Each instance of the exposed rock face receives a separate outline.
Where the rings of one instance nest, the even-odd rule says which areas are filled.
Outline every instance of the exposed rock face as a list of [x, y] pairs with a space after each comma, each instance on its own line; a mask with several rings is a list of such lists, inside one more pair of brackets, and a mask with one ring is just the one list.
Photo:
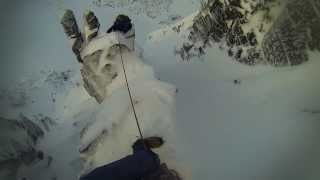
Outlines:
[[271, 64], [276, 66], [293, 65], [298, 65], [308, 60], [307, 52], [308, 44], [311, 50], [320, 50], [320, 36], [318, 35], [320, 31], [320, 1], [316, 0], [294, 0], [289, 2], [284, 10], [268, 33], [265, 36], [263, 41], [262, 46], [266, 60]]
[[[226, 47], [228, 55], [237, 61], [249, 65], [262, 64], [269, 64], [275, 66], [298, 65], [308, 60], [307, 49], [320, 50], [320, 36], [318, 32], [320, 32], [320, 0], [294, 0], [290, 1], [266, 0], [262, 1], [246, 0], [208, 0], [203, 2], [199, 13], [195, 17], [187, 39], [176, 52], [183, 60], [187, 60], [195, 56], [201, 56], [205, 53], [205, 49], [213, 43], [219, 43], [222, 48]], [[273, 8], [278, 7], [280, 14], [276, 15], [271, 12]], [[254, 19], [258, 17], [262, 19], [258, 21]]]
[[[235, 1], [223, 2], [219, 0], [208, 0], [207, 2], [203, 2], [200, 12], [194, 19], [194, 22], [189, 34], [187, 43], [184, 43], [182, 49], [177, 51], [182, 59], [189, 59], [194, 56], [200, 56], [204, 54], [204, 49], [212, 43], [221, 43], [224, 41], [229, 48], [228, 52], [229, 56], [233, 56], [236, 60], [250, 65], [254, 64], [258, 61], [261, 61], [260, 51], [257, 47], [258, 43], [256, 38], [256, 34], [252, 31], [246, 32], [243, 29], [242, 25], [248, 23], [247, 15], [249, 11], [247, 13], [244, 8], [242, 8], [241, 1]], [[252, 8], [252, 12], [256, 11]], [[184, 48], [187, 46], [192, 48]], [[253, 7], [259, 6], [257, 5]]]

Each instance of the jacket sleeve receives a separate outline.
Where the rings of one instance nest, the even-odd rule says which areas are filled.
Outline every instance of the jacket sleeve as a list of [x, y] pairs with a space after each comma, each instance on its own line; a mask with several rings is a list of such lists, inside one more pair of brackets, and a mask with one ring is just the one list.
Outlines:
[[124, 158], [107, 165], [97, 168], [85, 176], [79, 179], [82, 180], [139, 180], [144, 177], [154, 172], [159, 168], [160, 164], [159, 158], [156, 154], [151, 151], [147, 150], [143, 150], [136, 152], [132, 155], [128, 156]]
[[132, 23], [132, 27], [126, 34], [125, 32], [124, 36], [126, 39], [128, 43], [129, 49], [134, 50], [135, 48], [135, 28], [133, 24]]
[[112, 25], [107, 31], [107, 33], [111, 33], [113, 31], [114, 27], [114, 25]]

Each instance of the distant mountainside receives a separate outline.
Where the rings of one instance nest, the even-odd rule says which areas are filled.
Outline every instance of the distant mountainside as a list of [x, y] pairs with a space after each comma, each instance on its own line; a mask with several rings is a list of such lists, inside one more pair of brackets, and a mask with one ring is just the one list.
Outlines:
[[320, 1], [318, 0], [291, 0], [287, 5], [264, 38], [262, 46], [266, 60], [271, 64], [278, 66], [289, 65], [298, 65], [308, 60], [307, 49], [316, 50], [320, 50]]
[[206, 48], [214, 43], [219, 43], [219, 47], [226, 50], [229, 55], [239, 62], [249, 65], [262, 64], [269, 64], [275, 66], [298, 65], [308, 60], [307, 50], [320, 50], [320, 35], [316, 32], [320, 32], [320, 1], [316, 0], [294, 0], [290, 1], [270, 0], [259, 1], [251, 0], [209, 0], [205, 2], [202, 2], [202, 6], [197, 15], [193, 18], [193, 22], [185, 41], [177, 48], [176, 52], [181, 58], [185, 60], [205, 54]]
[[94, 4], [99, 7], [105, 6], [114, 8], [129, 7], [130, 11], [135, 13], [136, 14], [144, 14], [149, 17], [151, 18], [155, 18], [162, 14], [162, 13], [170, 11], [169, 10], [169, 8], [173, 2], [173, 0], [94, 0]]

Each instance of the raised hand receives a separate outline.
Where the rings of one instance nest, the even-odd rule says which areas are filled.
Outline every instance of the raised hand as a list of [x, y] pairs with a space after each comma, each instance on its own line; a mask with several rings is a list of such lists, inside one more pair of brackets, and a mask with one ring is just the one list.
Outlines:
[[79, 62], [82, 63], [81, 72], [82, 78], [84, 82], [84, 86], [90, 96], [94, 97], [98, 103], [102, 103], [102, 102], [108, 94], [108, 88], [113, 84], [118, 84], [113, 82], [119, 81], [118, 75], [122, 72], [119, 71], [120, 67], [120, 52], [128, 52], [133, 53], [134, 49], [134, 41], [135, 37], [133, 25], [130, 18], [125, 15], [119, 15], [112, 26], [111, 31], [107, 33], [99, 32], [100, 25], [98, 19], [92, 11], [86, 11], [83, 16], [84, 20], [84, 30], [81, 32], [76, 21], [74, 14], [71, 10], [66, 10], [61, 20], [61, 23], [66, 34], [71, 44], [72, 50]]
[[92, 39], [98, 35], [99, 28], [100, 26], [99, 22], [97, 18], [92, 11], [89, 11], [85, 12], [84, 17], [84, 23], [85, 21], [83, 34], [81, 33], [77, 24], [77, 22], [73, 12], [70, 10], [66, 10], [61, 20], [61, 23], [67, 36], [70, 40], [73, 53], [76, 55], [77, 59], [80, 63], [83, 63], [83, 59], [81, 57], [81, 51], [85, 45], [86, 44]]

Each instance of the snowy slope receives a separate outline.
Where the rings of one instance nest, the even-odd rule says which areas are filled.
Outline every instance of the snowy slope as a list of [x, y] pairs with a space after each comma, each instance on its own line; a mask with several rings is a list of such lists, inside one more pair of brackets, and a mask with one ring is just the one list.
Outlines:
[[[114, 62], [112, 66], [119, 75], [109, 84], [105, 87], [110, 90], [101, 105], [95, 102], [91, 96], [83, 92], [83, 87], [78, 87], [71, 89], [60, 106], [67, 105], [72, 108], [66, 108], [60, 117], [65, 120], [64, 127], [58, 131], [68, 137], [51, 139], [51, 135], [47, 136], [47, 143], [41, 144], [43, 149], [54, 158], [53, 161], [57, 161], [61, 153], [69, 154], [67, 159], [60, 159], [59, 166], [62, 163], [72, 165], [74, 161], [80, 163], [80, 155], [73, 150], [78, 149], [81, 153], [81, 157], [84, 162], [81, 169], [74, 168], [78, 171], [77, 177], [82, 175], [99, 166], [109, 163], [132, 153], [130, 147], [139, 136], [129, 99], [123, 72], [121, 68], [121, 60], [119, 54], [111, 60]], [[134, 53], [123, 49], [122, 56], [125, 61], [126, 70], [135, 105], [143, 133], [145, 137], [158, 135], [166, 139], [166, 145], [158, 151], [162, 161], [167, 163], [170, 168], [181, 170], [175, 160], [175, 112], [175, 98], [176, 89], [171, 85], [160, 81], [155, 78], [152, 68], [144, 64]], [[26, 166], [20, 169], [19, 177], [25, 177], [28, 179], [45, 179], [53, 177], [66, 178], [65, 172], [56, 176], [53, 171], [59, 172], [55, 164], [49, 167], [42, 164], [31, 166]], [[94, 41], [93, 39], [83, 53], [93, 53], [99, 50], [109, 51], [108, 44], [113, 43], [110, 41]], [[66, 146], [60, 144], [61, 141], [69, 144]], [[34, 171], [43, 168], [39, 174]], [[57, 149], [50, 148], [54, 143]], [[105, 36], [114, 36], [115, 34], [109, 34]], [[57, 151], [61, 146], [65, 148]], [[77, 101], [73, 101], [76, 97]]]
[[[153, 59], [154, 69], [161, 69], [165, 72], [160, 79], [174, 82], [179, 90], [177, 97], [177, 124], [179, 140], [178, 153], [184, 162], [191, 165], [193, 174], [192, 179], [317, 179], [319, 175], [316, 167], [319, 165], [319, 157], [317, 153], [320, 147], [317, 141], [319, 137], [319, 114], [310, 112], [319, 108], [319, 97], [318, 69], [320, 64], [318, 60], [319, 54], [311, 54], [312, 60], [304, 65], [293, 68], [276, 68], [260, 66], [250, 67], [231, 61], [217, 48], [209, 50], [201, 62], [182, 63], [172, 62], [173, 54], [156, 59], [160, 54], [150, 53], [147, 59]], [[150, 46], [147, 52], [155, 52], [151, 49], [165, 49], [169, 52], [175, 46], [168, 47], [168, 44], [172, 39]]]
[[[41, 70], [63, 72], [70, 69], [77, 73], [79, 68], [69, 48], [59, 23], [59, 17], [65, 8], [75, 9], [79, 19], [84, 9], [91, 8], [96, 12], [104, 29], [111, 23], [113, 17], [120, 12], [128, 12], [136, 23], [137, 41], [144, 49], [144, 62], [152, 66], [160, 80], [171, 83], [178, 88], [176, 103], [177, 113], [176, 133], [178, 139], [174, 145], [177, 161], [192, 171], [191, 179], [218, 179], [222, 180], [239, 179], [251, 180], [260, 179], [272, 180], [283, 179], [299, 180], [303, 179], [318, 180], [320, 176], [318, 169], [320, 160], [318, 153], [320, 149], [319, 138], [319, 108], [319, 53], [310, 53], [310, 61], [298, 67], [275, 68], [267, 66], [250, 67], [234, 62], [222, 51], [217, 47], [208, 48], [202, 61], [179, 62], [174, 54], [174, 47], [179, 41], [175, 33], [167, 39], [160, 37], [158, 42], [145, 42], [148, 34], [166, 25], [157, 23], [167, 19], [169, 15], [180, 14], [185, 18], [199, 8], [197, 2], [179, 0], [174, 1], [168, 12], [152, 20], [143, 13], [137, 15], [123, 8], [98, 7], [90, 1], [44, 1], [22, 5], [14, 1], [1, 11], [3, 22], [15, 22], [2, 29], [2, 34], [11, 33], [14, 37], [5, 36], [2, 41], [3, 53], [2, 85], [16, 85], [22, 77], [33, 80], [40, 76], [41, 81], [36, 81], [37, 87], [27, 93], [31, 98], [24, 108], [14, 108], [8, 103], [1, 113], [9, 117], [13, 117], [23, 111], [30, 115], [42, 113], [58, 119], [58, 125], [44, 137], [38, 146], [45, 154], [45, 160], [37, 162], [30, 167], [21, 167], [18, 180], [24, 177], [45, 180], [63, 180], [76, 179], [82, 169], [80, 156], [78, 149], [81, 142], [79, 134], [85, 122], [96, 116], [97, 104], [82, 87], [80, 74], [76, 73], [69, 78], [72, 83], [57, 91], [52, 87], [42, 86], [47, 73], [41, 74]], [[136, 132], [130, 124], [120, 127], [130, 132]], [[122, 148], [118, 155], [129, 153], [129, 149]], [[55, 92], [55, 102], [52, 102], [51, 92]], [[117, 146], [127, 146], [131, 140]], [[9, 14], [11, 18], [5, 19]]]
[[[163, 7], [172, 11], [159, 14], [159, 12], [153, 13], [157, 16], [153, 22], [149, 17], [145, 16], [145, 12], [139, 12], [139, 8], [144, 8], [145, 4], [137, 5], [132, 8], [137, 8], [136, 12], [128, 11], [133, 7], [114, 8], [97, 6], [93, 1], [44, 1], [32, 3], [27, 3], [23, 6], [17, 2], [2, 2], [4, 6], [9, 7], [1, 11], [1, 18], [7, 25], [1, 30], [2, 34], [11, 33], [13, 37], [5, 36], [1, 44], [3, 50], [3, 62], [4, 66], [1, 66], [1, 74], [3, 78], [1, 80], [1, 115], [8, 117], [16, 118], [21, 112], [31, 117], [40, 114], [47, 115], [54, 118], [58, 124], [55, 128], [45, 135], [44, 139], [39, 143], [37, 148], [43, 150], [45, 157], [44, 161], [37, 162], [30, 167], [26, 166], [21, 168], [19, 175], [20, 179], [24, 177], [36, 177], [42, 179], [75, 179], [80, 174], [81, 168], [81, 162], [78, 150], [80, 143], [79, 134], [81, 128], [74, 127], [77, 123], [73, 124], [74, 120], [71, 122], [67, 120], [70, 114], [77, 114], [80, 110], [81, 118], [88, 120], [91, 114], [86, 115], [86, 110], [90, 109], [89, 106], [93, 108], [96, 104], [93, 100], [85, 105], [83, 109], [73, 108], [88, 97], [87, 93], [83, 90], [79, 73], [74, 73], [79, 71], [79, 67], [76, 63], [69, 47], [65, 40], [59, 21], [64, 9], [67, 8], [75, 9], [77, 17], [81, 18], [81, 14], [86, 8], [91, 8], [98, 14], [102, 24], [102, 28], [106, 29], [111, 23], [118, 12], [127, 13], [132, 16], [139, 30], [136, 34], [140, 44], [144, 42], [146, 32], [161, 26], [159, 23], [167, 18], [167, 14], [176, 15], [177, 12], [181, 15], [188, 14], [193, 7], [184, 8], [176, 12], [177, 3], [168, 1], [169, 3]], [[157, 7], [150, 3], [146, 5], [148, 12], [157, 11]], [[70, 100], [64, 100], [67, 96]], [[15, 73], [12, 73], [13, 66]], [[77, 93], [71, 93], [76, 90]], [[21, 7], [18, 11], [17, 7]], [[2, 18], [6, 16], [10, 18]]]

